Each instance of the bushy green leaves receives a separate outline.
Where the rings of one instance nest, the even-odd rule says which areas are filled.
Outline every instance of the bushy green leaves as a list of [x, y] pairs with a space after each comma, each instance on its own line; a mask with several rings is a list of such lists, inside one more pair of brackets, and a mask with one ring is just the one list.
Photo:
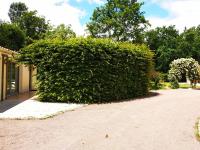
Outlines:
[[107, 102], [111, 100], [118, 100], [130, 98], [138, 96], [146, 95], [148, 91], [149, 79], [149, 72], [151, 68], [152, 60], [152, 54], [146, 46], [133, 45], [128, 43], [118, 43], [107, 39], [75, 38], [64, 41], [40, 41], [29, 46], [22, 50], [19, 59], [22, 62], [35, 65], [38, 70], [38, 91], [40, 99], [44, 101], [52, 101], [67, 102], [84, 103]]
[[18, 23], [18, 22], [23, 14], [23, 13], [28, 12], [28, 7], [24, 4], [26, 3], [18, 2], [13, 2], [10, 6], [8, 14], [9, 17], [11, 22], [14, 23]]
[[198, 62], [196, 61], [192, 58], [183, 58], [175, 60], [170, 64], [171, 69], [169, 71], [169, 80], [173, 82], [180, 80], [181, 80], [183, 75], [187, 75], [185, 76], [190, 80], [191, 84], [191, 86], [196, 86], [196, 81], [200, 79], [200, 68]]
[[54, 39], [63, 40], [67, 40], [67, 39], [76, 37], [76, 33], [73, 31], [70, 25], [67, 26], [63, 24], [58, 25], [56, 28], [54, 28], [50, 29], [52, 30], [47, 31], [44, 38], [47, 39]]
[[147, 31], [145, 37], [147, 45], [151, 48], [150, 49], [155, 51], [155, 69], [162, 72], [168, 72], [169, 68], [169, 64], [175, 59], [182, 57], [177, 49], [179, 40], [179, 33], [175, 26], [167, 26], [169, 27], [164, 26], [162, 27], [158, 27], [155, 29], [154, 29]]
[[135, 0], [109, 0], [102, 6], [98, 7], [95, 9], [91, 18], [91, 21], [87, 24], [87, 28], [89, 32], [92, 37], [99, 37], [104, 38], [102, 37], [112, 38], [113, 40], [122, 41], [131, 41], [135, 43], [142, 43], [143, 41], [143, 33], [147, 26], [149, 25], [147, 20], [146, 20], [144, 16], [144, 12], [141, 11], [141, 7], [144, 3], [140, 3]]
[[0, 24], [0, 46], [4, 46], [3, 47], [17, 51], [25, 45], [25, 34], [19, 27], [14, 24], [5, 23], [1, 23], [3, 24]]

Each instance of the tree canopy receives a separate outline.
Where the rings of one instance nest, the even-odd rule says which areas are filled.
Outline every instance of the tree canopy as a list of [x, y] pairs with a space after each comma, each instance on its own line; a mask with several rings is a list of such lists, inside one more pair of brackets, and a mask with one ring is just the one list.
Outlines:
[[73, 38], [76, 37], [76, 33], [72, 30], [71, 26], [67, 25], [69, 26], [63, 25], [65, 24], [61, 24], [55, 28], [52, 28], [54, 29], [48, 31], [47, 33], [46, 31], [45, 38], [46, 39], [57, 39], [64, 40], [69, 38]]
[[21, 2], [15, 2], [11, 4], [9, 10], [8, 14], [10, 19], [12, 23], [17, 23], [20, 19], [23, 14], [24, 13], [28, 11], [28, 7], [23, 3]]
[[36, 10], [34, 11], [29, 11], [27, 5], [26, 7], [25, 3], [19, 2], [15, 2], [11, 4], [10, 7], [8, 14], [12, 23], [16, 24], [24, 32], [26, 36], [26, 45], [30, 44], [31, 43], [35, 40], [38, 40], [44, 37], [44, 35], [47, 31], [49, 27], [49, 25], [45, 18], [38, 15]]
[[46, 32], [48, 28], [48, 24], [45, 19], [46, 18], [37, 16], [37, 11], [32, 11], [28, 12], [25, 12], [21, 17], [19, 21], [19, 27], [25, 32], [27, 37], [30, 41], [27, 42], [32, 42], [32, 40], [38, 40], [42, 38]]
[[164, 26], [162, 27], [158, 27], [154, 29], [147, 31], [145, 35], [145, 39], [147, 44], [150, 48], [152, 50], [155, 52], [155, 66], [156, 70], [164, 72], [166, 72], [169, 70], [169, 66], [170, 62], [179, 57], [178, 45], [179, 43], [179, 33], [175, 26], [170, 26], [168, 27]]
[[0, 23], [0, 46], [14, 50], [16, 50], [16, 51], [23, 47], [25, 43], [25, 36], [24, 32], [17, 26], [18, 25], [6, 23], [2, 23], [1, 25]]
[[137, 43], [142, 43], [143, 41], [143, 33], [146, 28], [149, 24], [147, 20], [146, 20], [144, 16], [144, 12], [141, 11], [141, 7], [144, 3], [140, 3], [135, 0], [108, 0], [105, 4], [105, 5], [98, 7], [94, 10], [91, 20], [87, 25], [87, 30], [88, 28], [89, 34], [93, 37], [106, 37], [111, 38], [118, 41], [129, 41]]
[[180, 36], [181, 39], [179, 43], [179, 51], [180, 51], [184, 52], [182, 53], [182, 57], [191, 57], [195, 59], [200, 62], [200, 26], [196, 26], [198, 27], [192, 27], [188, 29], [185, 29], [183, 33]]

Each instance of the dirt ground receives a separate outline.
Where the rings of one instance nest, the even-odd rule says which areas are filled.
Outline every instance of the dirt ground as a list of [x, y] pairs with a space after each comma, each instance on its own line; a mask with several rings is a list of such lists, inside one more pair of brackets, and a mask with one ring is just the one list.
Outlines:
[[168, 90], [158, 91], [159, 95], [146, 98], [123, 102], [107, 104], [91, 105], [68, 112], [46, 120], [0, 120], [0, 149], [3, 150], [200, 150], [200, 143], [195, 138], [194, 131], [194, 127], [196, 120], [200, 115], [200, 90], [181, 90]]

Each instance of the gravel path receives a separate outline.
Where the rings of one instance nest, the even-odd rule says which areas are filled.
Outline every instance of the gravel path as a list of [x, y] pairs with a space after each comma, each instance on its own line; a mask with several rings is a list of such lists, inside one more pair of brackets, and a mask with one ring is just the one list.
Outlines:
[[194, 127], [196, 120], [200, 115], [200, 91], [196, 90], [172, 90], [158, 91], [159, 95], [147, 98], [124, 102], [108, 104], [95, 105], [91, 105], [78, 109], [74, 111], [70, 111], [52, 118], [45, 120], [0, 120], [0, 149], [3, 150], [79, 150], [200, 150], [200, 143], [195, 139], [194, 132]]

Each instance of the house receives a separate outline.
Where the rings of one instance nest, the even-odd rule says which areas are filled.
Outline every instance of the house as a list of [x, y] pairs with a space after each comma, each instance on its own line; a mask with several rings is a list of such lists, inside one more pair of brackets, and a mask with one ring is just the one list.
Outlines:
[[6, 99], [10, 96], [16, 95], [20, 93], [23, 93], [35, 90], [36, 74], [36, 69], [35, 69], [32, 67], [23, 65], [19, 65], [15, 63], [12, 59], [17, 53], [17, 52], [4, 48], [0, 46], [0, 101], [2, 101]]

